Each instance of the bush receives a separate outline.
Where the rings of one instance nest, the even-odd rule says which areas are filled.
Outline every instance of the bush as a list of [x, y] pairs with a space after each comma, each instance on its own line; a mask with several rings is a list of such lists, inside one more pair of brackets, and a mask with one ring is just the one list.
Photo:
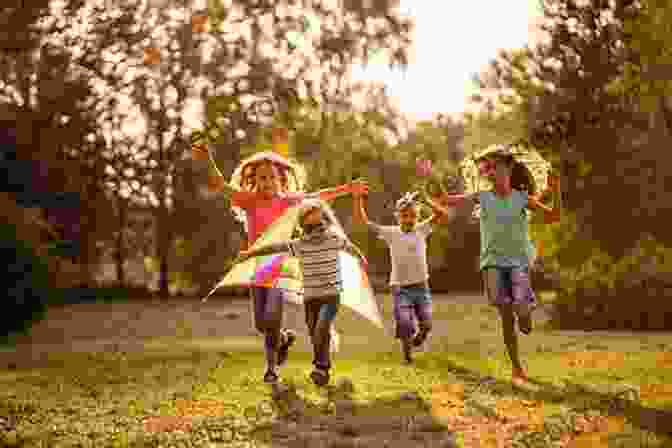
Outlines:
[[6, 271], [2, 281], [2, 290], [6, 291], [5, 302], [0, 318], [0, 338], [4, 339], [14, 333], [24, 332], [37, 320], [41, 319], [44, 315], [48, 301], [48, 295], [50, 291], [48, 286], [49, 272], [46, 261], [38, 256], [35, 251], [27, 242], [18, 240], [16, 234], [16, 228], [10, 224], [0, 224], [0, 260], [6, 267]]
[[561, 281], [562, 287], [551, 311], [551, 325], [556, 328], [569, 329], [604, 330], [658, 330], [672, 330], [672, 250], [662, 246], [649, 236], [644, 236], [629, 253], [617, 260], [598, 250], [577, 269], [561, 271]]

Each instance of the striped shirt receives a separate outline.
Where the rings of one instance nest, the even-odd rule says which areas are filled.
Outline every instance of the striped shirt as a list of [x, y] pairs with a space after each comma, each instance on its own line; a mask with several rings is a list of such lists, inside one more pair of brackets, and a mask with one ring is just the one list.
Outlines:
[[343, 286], [338, 254], [347, 247], [347, 242], [344, 238], [332, 231], [327, 230], [323, 236], [309, 236], [290, 241], [289, 246], [291, 255], [300, 259], [302, 263], [304, 291], [304, 300], [340, 295]]

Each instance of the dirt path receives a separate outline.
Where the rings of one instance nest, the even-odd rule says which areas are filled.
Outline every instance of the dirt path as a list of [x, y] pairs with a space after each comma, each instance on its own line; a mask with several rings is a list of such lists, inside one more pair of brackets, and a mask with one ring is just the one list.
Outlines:
[[[73, 352], [96, 352], [113, 348], [128, 351], [151, 347], [159, 341], [178, 337], [181, 343], [195, 342], [200, 346], [219, 350], [249, 348], [257, 350], [259, 346], [257, 333], [253, 330], [249, 302], [246, 298], [224, 298], [216, 297], [205, 303], [191, 299], [173, 299], [158, 301], [141, 300], [136, 302], [97, 304], [79, 304], [49, 309], [46, 317], [32, 328], [30, 335], [20, 337], [15, 348], [0, 352], [0, 360], [20, 357], [38, 360], [50, 352], [64, 351]], [[351, 350], [361, 346], [371, 350], [372, 337], [378, 339], [374, 345], [378, 350], [388, 350], [393, 342], [384, 334], [371, 329], [365, 322], [361, 324], [365, 329], [364, 334], [348, 334], [347, 346]], [[303, 310], [299, 305], [286, 305], [285, 323], [287, 327], [296, 329], [299, 334], [305, 333]], [[462, 302], [466, 304], [480, 303], [484, 300], [478, 296], [436, 295], [435, 302]], [[449, 326], [437, 325], [435, 334], [440, 337], [449, 331]], [[297, 349], [309, 350], [305, 338], [301, 336]], [[383, 312], [389, 326], [388, 312]]]
[[[135, 302], [100, 304], [81, 304], [49, 309], [45, 319], [35, 325], [30, 335], [19, 337], [15, 348], [0, 350], [0, 365], [41, 362], [51, 353], [69, 352], [132, 351], [182, 346], [186, 349], [225, 351], [260, 349], [259, 337], [253, 329], [249, 301], [245, 298], [214, 298], [206, 303], [191, 299], [173, 299], [157, 301], [140, 300]], [[488, 338], [499, 346], [496, 315], [481, 316], [485, 301], [481, 295], [458, 294], [448, 295], [436, 294], [435, 299], [435, 322], [433, 338], [448, 340], [458, 345], [480, 339], [487, 342]], [[389, 304], [382, 304], [383, 294], [378, 297], [388, 330], [387, 335], [363, 321], [338, 315], [337, 326], [346, 333], [341, 346], [343, 355], [362, 350], [383, 352], [397, 349], [395, 340], [390, 337], [392, 328]], [[309, 351], [302, 307], [288, 304], [285, 314], [285, 326], [296, 329], [300, 336], [296, 350]], [[592, 339], [606, 335], [633, 338], [633, 333], [593, 332], [586, 334]], [[559, 336], [573, 338], [586, 336], [585, 332], [553, 332]], [[488, 330], [479, 329], [476, 318], [485, 319], [489, 325]], [[536, 314], [536, 322], [545, 321], [548, 317], [543, 310]]]

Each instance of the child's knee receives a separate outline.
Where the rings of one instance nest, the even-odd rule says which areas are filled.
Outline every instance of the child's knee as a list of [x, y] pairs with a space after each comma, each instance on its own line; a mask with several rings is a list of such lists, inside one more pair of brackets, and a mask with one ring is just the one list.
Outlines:
[[413, 336], [414, 330], [414, 324], [411, 318], [405, 314], [402, 314], [397, 320], [396, 324], [397, 330], [397, 337], [403, 339], [409, 338]]
[[425, 332], [429, 332], [433, 329], [433, 324], [431, 319], [424, 319], [419, 322], [419, 327], [421, 331]]
[[263, 316], [255, 320], [255, 327], [259, 332], [264, 333], [276, 333], [280, 334], [282, 326], [282, 321], [274, 316]]

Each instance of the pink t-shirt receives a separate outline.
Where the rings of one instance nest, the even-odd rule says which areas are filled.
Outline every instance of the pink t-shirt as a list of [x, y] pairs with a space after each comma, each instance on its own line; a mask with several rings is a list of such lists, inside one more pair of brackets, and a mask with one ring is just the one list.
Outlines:
[[297, 204], [303, 200], [305, 196], [303, 193], [291, 193], [268, 198], [259, 193], [249, 192], [237, 192], [232, 195], [231, 199], [233, 207], [239, 207], [245, 211], [248, 222], [248, 247], [251, 247], [259, 236], [289, 208]]

